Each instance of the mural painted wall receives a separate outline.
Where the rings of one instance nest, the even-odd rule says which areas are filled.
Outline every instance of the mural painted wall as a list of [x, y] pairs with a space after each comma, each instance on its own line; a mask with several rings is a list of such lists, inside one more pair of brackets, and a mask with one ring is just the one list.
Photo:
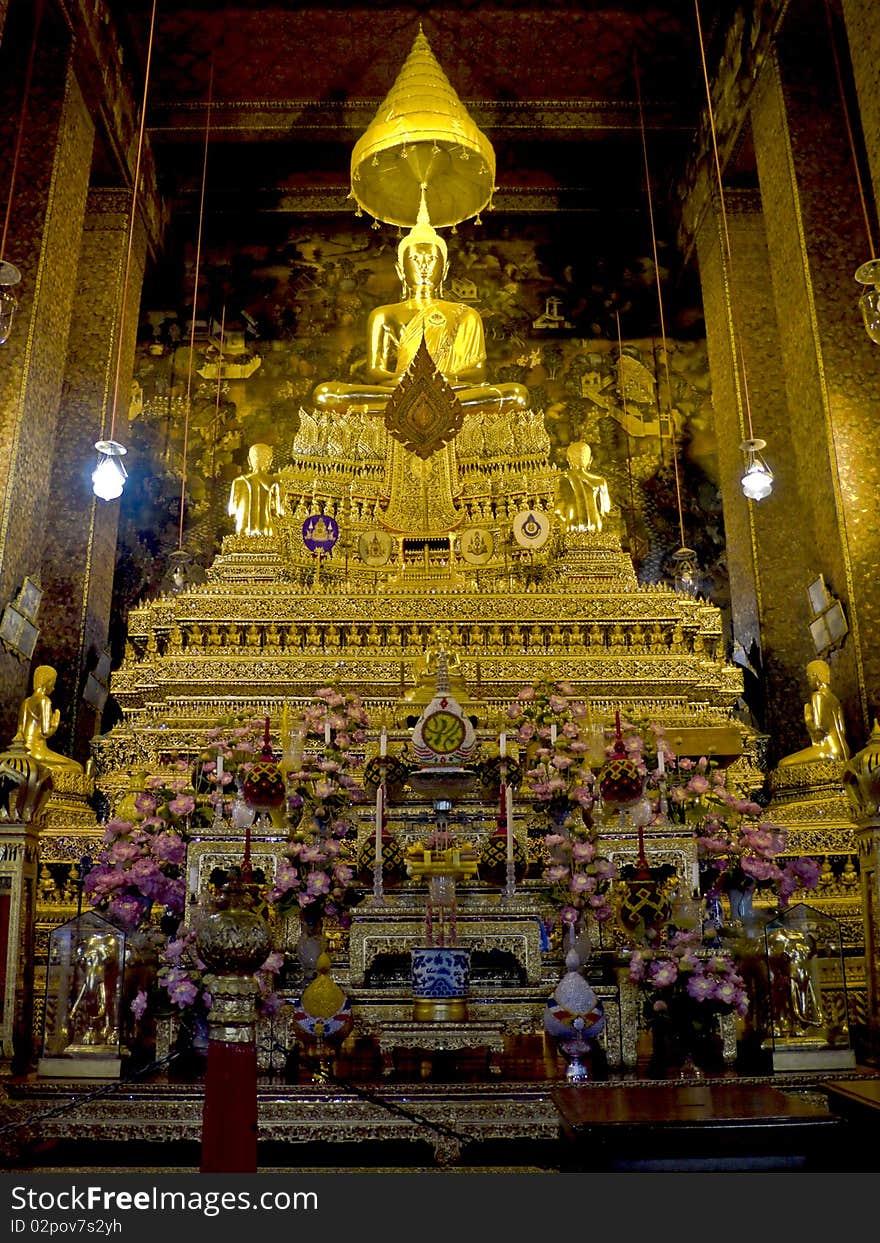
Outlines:
[[[179, 545], [183, 454], [186, 443], [186, 481], [183, 504], [184, 546], [202, 566], [209, 564], [232, 525], [225, 508], [230, 482], [244, 467], [248, 447], [259, 440], [274, 445], [274, 469], [283, 467], [300, 415], [318, 381], [357, 378], [366, 362], [365, 320], [373, 307], [398, 300], [401, 286], [395, 272], [398, 231], [386, 225], [376, 229], [355, 216], [297, 227], [287, 218], [261, 220], [260, 243], [236, 240], [234, 227], [202, 244], [194, 334], [190, 325], [195, 269], [193, 248], [166, 258], [163, 280], [153, 280], [144, 302], [129, 435], [131, 480], [124, 497], [117, 583], [118, 614], [142, 594], [159, 591], [168, 556]], [[444, 294], [475, 305], [485, 323], [489, 379], [527, 384], [534, 409], [542, 410], [558, 465], [570, 440], [584, 438], [593, 446], [595, 467], [607, 477], [642, 582], [672, 577], [671, 554], [680, 544], [673, 449], [676, 444], [686, 540], [699, 554], [704, 593], [723, 609], [727, 602], [723, 526], [716, 471], [708, 370], [696, 276], [662, 269], [666, 352], [664, 357], [654, 263], [618, 239], [620, 230], [595, 217], [515, 220], [490, 218], [480, 227], [468, 224], [447, 238], [451, 261]], [[226, 376], [217, 381], [221, 348]]]

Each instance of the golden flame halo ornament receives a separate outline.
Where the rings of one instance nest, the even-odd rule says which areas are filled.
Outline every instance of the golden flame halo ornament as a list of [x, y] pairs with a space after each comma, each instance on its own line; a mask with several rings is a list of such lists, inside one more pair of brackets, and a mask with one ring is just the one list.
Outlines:
[[494, 151], [487, 137], [476, 126], [437, 61], [421, 28], [398, 76], [369, 127], [355, 145], [351, 160], [351, 193], [359, 207], [385, 223], [408, 227], [415, 225], [419, 213], [422, 185], [425, 189], [429, 218], [435, 227], [451, 226], [478, 215], [492, 200], [496, 167]]

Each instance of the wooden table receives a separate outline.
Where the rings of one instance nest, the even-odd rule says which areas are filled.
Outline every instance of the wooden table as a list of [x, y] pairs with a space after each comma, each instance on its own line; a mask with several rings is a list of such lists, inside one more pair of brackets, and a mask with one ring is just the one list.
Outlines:
[[688, 1170], [778, 1170], [827, 1168], [830, 1153], [836, 1169], [841, 1153], [833, 1148], [846, 1125], [841, 1118], [814, 1101], [761, 1083], [659, 1084], [646, 1085], [596, 1084], [559, 1086], [552, 1090], [552, 1100], [560, 1116], [560, 1135], [564, 1142], [563, 1168], [568, 1171]]

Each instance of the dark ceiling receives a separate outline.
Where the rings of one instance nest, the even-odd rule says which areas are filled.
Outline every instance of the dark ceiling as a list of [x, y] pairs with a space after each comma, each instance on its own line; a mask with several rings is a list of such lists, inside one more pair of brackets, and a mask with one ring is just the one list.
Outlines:
[[[694, 0], [584, 0], [580, 3], [488, 0], [441, 4], [376, 2], [305, 4], [281, 0], [157, 0], [147, 107], [147, 132], [170, 218], [163, 265], [154, 274], [161, 288], [162, 269], [179, 273], [197, 230], [204, 170], [205, 243], [256, 242], [278, 245], [310, 219], [351, 216], [350, 165], [351, 151], [394, 82], [421, 27], [450, 82], [493, 146], [497, 160], [495, 210], [486, 230], [522, 229], [528, 218], [557, 219], [560, 212], [592, 250], [618, 253], [620, 268], [643, 269], [652, 248], [644, 161], [649, 162], [655, 234], [660, 241], [660, 260], [689, 308], [698, 302], [691, 262], [675, 251], [680, 184], [706, 98]], [[111, 0], [136, 95], [142, 92], [153, 0]], [[706, 58], [717, 64], [735, 0], [699, 0]]]
[[[287, 212], [346, 211], [351, 149], [396, 77], [421, 26], [450, 81], [496, 149], [499, 211], [645, 210], [644, 166], [638, 100], [641, 96], [649, 161], [658, 197], [665, 198], [681, 172], [704, 98], [694, 0], [615, 0], [544, 4], [499, 0], [440, 5], [371, 3], [307, 5], [281, 0], [158, 0], [148, 104], [148, 131], [157, 159], [161, 186], [175, 211], [194, 210], [198, 198], [210, 100], [208, 187], [212, 213], [250, 209]], [[115, 7], [135, 60], [144, 61], [152, 0], [119, 0]], [[731, 3], [702, 0], [705, 46], [718, 36]]]

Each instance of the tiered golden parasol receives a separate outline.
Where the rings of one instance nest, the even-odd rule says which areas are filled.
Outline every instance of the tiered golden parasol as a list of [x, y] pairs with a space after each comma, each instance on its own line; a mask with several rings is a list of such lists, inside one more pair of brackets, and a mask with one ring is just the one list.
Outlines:
[[353, 148], [351, 164], [352, 194], [359, 206], [382, 222], [408, 227], [416, 224], [424, 184], [429, 219], [435, 227], [451, 226], [476, 215], [490, 202], [494, 188], [495, 156], [490, 142], [473, 121], [445, 75], [420, 28], [411, 51], [396, 80], [372, 122]]

